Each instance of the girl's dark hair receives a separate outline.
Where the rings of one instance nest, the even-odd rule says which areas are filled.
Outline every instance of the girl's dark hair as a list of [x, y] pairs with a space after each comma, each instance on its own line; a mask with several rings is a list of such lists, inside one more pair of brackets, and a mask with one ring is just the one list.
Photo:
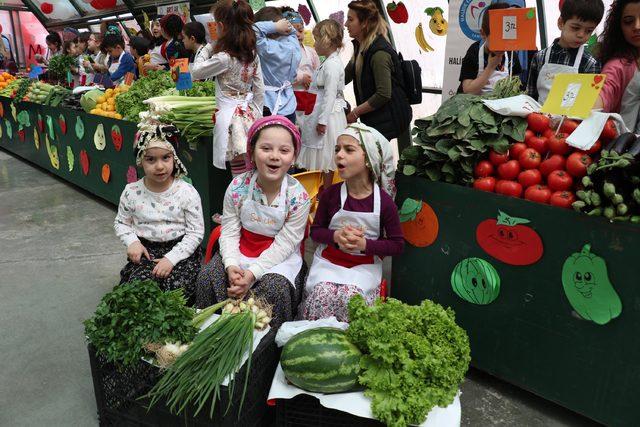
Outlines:
[[165, 31], [164, 32], [174, 39], [178, 39], [182, 31], [184, 24], [182, 20], [178, 15], [174, 14], [170, 14], [162, 17], [160, 21], [161, 28]]
[[79, 34], [78, 41], [83, 43], [87, 44], [89, 39], [92, 34], [91, 32], [83, 32]]
[[143, 37], [142, 37], [134, 36], [136, 37], [131, 37], [129, 44], [131, 48], [135, 49], [138, 55], [143, 56], [147, 54], [149, 49], [149, 41]]
[[54, 44], [60, 49], [62, 45], [62, 40], [61, 36], [57, 33], [49, 33], [46, 37], [45, 39], [47, 43]]
[[214, 49], [214, 53], [225, 52], [247, 65], [255, 60], [256, 54], [256, 37], [252, 26], [254, 21], [254, 17], [252, 9], [246, 0], [220, 0], [212, 9], [216, 22], [221, 22], [224, 26], [224, 33], [218, 39]]
[[68, 51], [73, 43], [74, 45], [77, 41], [77, 39], [72, 39], [74, 40], [69, 40], [64, 42], [63, 47], [63, 54], [65, 55], [69, 55]]
[[281, 9], [274, 7], [269, 6], [261, 8], [256, 14], [255, 17], [255, 22], [259, 22], [268, 21], [276, 22], [283, 19], [283, 13]]
[[628, 4], [636, 3], [640, 0], [617, 0], [612, 3], [605, 21], [604, 30], [600, 38], [600, 42], [597, 51], [597, 56], [603, 65], [610, 60], [616, 58], [624, 59], [634, 63], [640, 55], [638, 49], [627, 42], [624, 37], [622, 30], [622, 17], [624, 9]]
[[121, 46], [124, 50], [125, 46], [124, 38], [120, 35], [112, 34], [107, 34], [104, 38], [101, 44], [101, 45], [105, 50], [109, 48], [113, 48], [117, 46]]
[[183, 30], [184, 34], [188, 37], [194, 37], [198, 44], [206, 44], [206, 36], [205, 29], [203, 24], [199, 22], [190, 22], [184, 25]]

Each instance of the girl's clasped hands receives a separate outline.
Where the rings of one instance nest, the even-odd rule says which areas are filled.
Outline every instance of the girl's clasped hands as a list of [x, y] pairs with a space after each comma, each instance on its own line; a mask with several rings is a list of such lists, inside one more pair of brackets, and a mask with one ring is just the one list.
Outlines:
[[240, 298], [244, 297], [255, 281], [255, 277], [250, 270], [244, 270], [237, 266], [228, 266], [227, 271], [229, 282], [229, 287], [227, 291], [229, 297], [234, 298]]
[[357, 251], [364, 252], [366, 248], [366, 239], [364, 235], [364, 230], [358, 227], [348, 225], [340, 229], [339, 229], [334, 232], [334, 241], [343, 252], [352, 252]]

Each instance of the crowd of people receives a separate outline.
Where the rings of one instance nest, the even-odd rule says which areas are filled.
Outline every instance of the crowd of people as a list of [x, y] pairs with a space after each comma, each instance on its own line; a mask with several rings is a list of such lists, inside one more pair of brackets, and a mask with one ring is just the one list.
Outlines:
[[[265, 7], [254, 14], [246, 0], [222, 0], [212, 10], [216, 24], [216, 43], [206, 44], [203, 24], [173, 25], [171, 16], [162, 18], [152, 30], [164, 38], [148, 50], [151, 59], [137, 71], [166, 68], [173, 58], [189, 57], [192, 79], [216, 79], [216, 108], [213, 141], [215, 167], [231, 169], [233, 177], [224, 195], [219, 250], [204, 267], [200, 263], [205, 217], [197, 191], [179, 177], [187, 173], [175, 150], [176, 128], [158, 123], [140, 123], [136, 146], [136, 162], [144, 171], [144, 178], [127, 186], [122, 194], [115, 223], [116, 233], [127, 248], [128, 262], [121, 272], [121, 283], [153, 277], [164, 290], [182, 288], [193, 306], [205, 307], [228, 298], [246, 298], [250, 295], [264, 298], [274, 306], [272, 327], [296, 318], [315, 319], [333, 316], [344, 322], [348, 317], [346, 306], [350, 297], [360, 293], [370, 302], [378, 295], [382, 277], [382, 257], [400, 254], [404, 243], [394, 196], [395, 163], [390, 140], [406, 130], [393, 121], [393, 116], [411, 116], [410, 107], [393, 67], [398, 65], [398, 56], [387, 38], [388, 27], [372, 0], [350, 2], [346, 27], [354, 41], [355, 53], [345, 68], [338, 54], [343, 45], [343, 25], [331, 19], [318, 22], [313, 30], [315, 49], [304, 45], [304, 21], [298, 13], [290, 8]], [[300, 247], [307, 234], [311, 201], [302, 184], [289, 172], [295, 167], [326, 173], [310, 236], [319, 244], [310, 267], [304, 262]], [[121, 45], [112, 51], [116, 35], [106, 34], [102, 42], [111, 58], [118, 57], [118, 64], [135, 62], [124, 59]], [[354, 81], [357, 104], [349, 109], [343, 93], [346, 84]], [[133, 57], [146, 53], [135, 37], [129, 44]], [[336, 169], [343, 182], [332, 185]]]
[[[381, 258], [400, 254], [404, 246], [395, 200], [394, 177], [396, 166], [389, 141], [407, 131], [412, 114], [399, 71], [399, 56], [388, 40], [388, 25], [372, 0], [350, 2], [345, 27], [353, 41], [354, 56], [344, 65], [338, 53], [343, 48], [344, 26], [331, 19], [318, 22], [313, 29], [315, 48], [304, 45], [304, 20], [291, 8], [264, 7], [255, 14], [246, 0], [221, 0], [214, 8], [216, 42], [207, 44], [204, 25], [194, 22], [185, 24], [175, 14], [153, 21], [145, 36], [131, 37], [128, 47], [118, 30], [110, 28], [103, 35], [89, 34], [64, 42], [53, 34], [47, 38], [49, 58], [63, 52], [80, 57], [77, 67], [94, 79], [104, 73], [114, 83], [130, 72], [140, 76], [152, 70], [170, 69], [173, 59], [188, 58], [193, 80], [216, 79], [216, 124], [213, 138], [214, 166], [231, 169], [233, 177], [225, 193], [219, 250], [207, 265], [201, 266], [200, 245], [204, 237], [204, 213], [196, 190], [178, 177], [187, 173], [174, 148], [178, 133], [174, 126], [141, 123], [136, 145], [137, 163], [144, 169], [145, 177], [127, 186], [122, 195], [115, 225], [116, 233], [127, 247], [128, 262], [121, 274], [122, 283], [137, 278], [154, 278], [165, 289], [183, 288], [191, 303], [201, 308], [229, 298], [245, 298], [252, 293], [274, 304], [273, 327], [294, 318], [315, 319], [331, 316], [347, 321], [346, 302], [357, 293], [372, 301], [377, 296], [382, 276]], [[609, 11], [600, 43], [594, 52], [584, 46], [605, 13], [602, 0], [564, 0], [558, 22], [560, 37], [544, 50], [531, 54], [525, 87], [529, 95], [544, 103], [555, 73], [604, 73], [608, 76], [596, 107], [620, 113], [631, 130], [639, 131], [640, 0], [616, 0]], [[517, 58], [490, 49], [488, 16], [485, 12], [481, 31], [482, 41], [472, 44], [462, 64], [459, 92], [482, 94], [490, 91], [498, 80], [522, 70]], [[306, 233], [311, 200], [303, 187], [289, 172], [293, 167], [324, 172], [324, 182], [310, 236], [319, 245], [308, 268], [299, 249]], [[352, 81], [357, 105], [349, 106], [344, 97], [344, 87]], [[488, 10], [511, 7], [505, 3], [492, 3]], [[343, 182], [332, 184], [336, 170]]]

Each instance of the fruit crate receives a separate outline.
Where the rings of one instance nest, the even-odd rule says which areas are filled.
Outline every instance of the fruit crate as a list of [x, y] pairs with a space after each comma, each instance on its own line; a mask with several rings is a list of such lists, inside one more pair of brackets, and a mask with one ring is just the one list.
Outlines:
[[246, 371], [246, 365], [236, 374], [231, 406], [225, 416], [224, 411], [230, 399], [226, 387], [222, 387], [220, 400], [216, 403], [213, 419], [209, 418], [209, 408], [208, 404], [196, 417], [192, 416], [196, 408], [189, 408], [179, 415], [172, 414], [162, 401], [147, 410], [149, 400], [144, 397], [162, 376], [159, 369], [143, 361], [132, 367], [124, 369], [117, 367], [95, 352], [95, 348], [89, 343], [88, 349], [100, 426], [174, 426], [178, 425], [199, 427], [204, 426], [266, 426], [270, 424], [270, 409], [267, 405], [267, 398], [273, 376], [279, 360], [280, 352], [274, 341], [276, 330], [271, 330], [260, 343], [254, 352], [245, 399], [240, 418], [238, 418], [238, 407]]
[[277, 399], [275, 404], [276, 412], [276, 426], [281, 427], [361, 427], [382, 427], [385, 425], [377, 420], [360, 417], [338, 410], [323, 407], [317, 398], [304, 394], [300, 394], [291, 399]]

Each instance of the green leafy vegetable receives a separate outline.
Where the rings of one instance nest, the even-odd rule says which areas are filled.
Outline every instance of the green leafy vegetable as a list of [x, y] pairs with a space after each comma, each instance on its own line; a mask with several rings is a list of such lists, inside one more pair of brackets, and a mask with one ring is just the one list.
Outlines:
[[423, 301], [420, 306], [410, 306], [390, 297], [385, 303], [378, 299], [370, 308], [359, 294], [349, 301], [350, 326], [347, 331], [349, 339], [364, 353], [360, 363], [362, 371], [358, 381], [366, 388], [365, 395], [372, 399], [372, 410], [375, 417], [392, 427], [403, 427], [409, 424], [421, 424], [434, 406], [446, 407], [453, 402], [470, 362], [469, 340], [465, 331], [456, 324], [454, 312], [428, 300]]
[[503, 116], [493, 112], [482, 103], [483, 97], [466, 94], [458, 94], [445, 101], [435, 114], [427, 118], [416, 120], [413, 132], [415, 145], [403, 150], [401, 157], [401, 164], [404, 175], [422, 176], [434, 181], [442, 181], [450, 183], [469, 184], [473, 183], [473, 168], [489, 149], [502, 153], [507, 151], [511, 140], [523, 141], [527, 124], [526, 120], [519, 117]]
[[60, 55], [52, 57], [49, 61], [48, 66], [48, 72], [53, 79], [66, 80], [67, 74], [69, 70], [70, 72], [72, 66], [76, 64], [76, 60], [74, 57], [66, 55]]
[[98, 352], [104, 355], [108, 361], [124, 365], [136, 363], [145, 352], [144, 347], [147, 343], [190, 342], [197, 331], [192, 324], [193, 312], [187, 305], [181, 289], [164, 293], [154, 281], [135, 281], [117, 286], [102, 298], [93, 317], [85, 321], [85, 333]]
[[128, 91], [120, 94], [116, 97], [116, 111], [122, 115], [123, 119], [131, 121], [138, 121], [140, 112], [147, 111], [147, 106], [143, 101], [160, 95], [167, 90], [175, 86], [168, 71], [149, 71], [148, 75], [136, 80]]

